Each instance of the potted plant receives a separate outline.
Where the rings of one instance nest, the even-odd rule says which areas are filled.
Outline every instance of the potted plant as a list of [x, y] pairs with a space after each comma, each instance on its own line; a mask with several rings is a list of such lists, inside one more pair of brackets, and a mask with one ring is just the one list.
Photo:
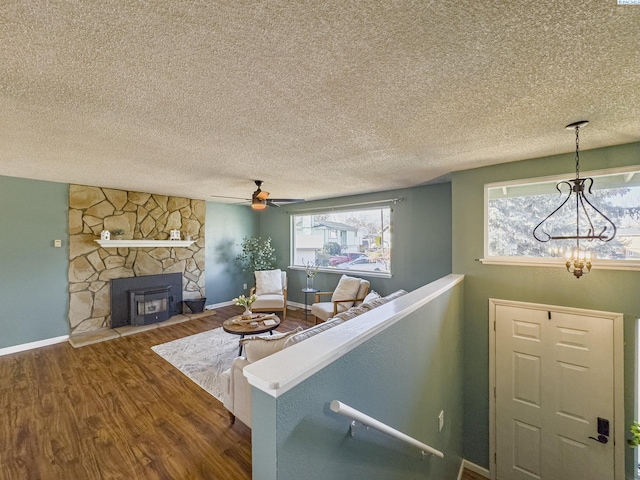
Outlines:
[[245, 310], [242, 315], [242, 319], [250, 319], [252, 315], [250, 308], [252, 304], [256, 301], [258, 297], [254, 294], [249, 297], [245, 297], [245, 295], [241, 295], [238, 297], [233, 299], [234, 304], [238, 306], [244, 306]]
[[310, 261], [305, 262], [303, 258], [302, 260], [305, 267], [305, 271], [307, 279], [306, 286], [307, 290], [313, 290], [313, 277], [317, 274], [319, 266]]
[[269, 270], [273, 269], [276, 261], [275, 254], [275, 249], [271, 245], [271, 238], [263, 239], [260, 237], [244, 237], [243, 241], [240, 245], [243, 251], [236, 258], [236, 262], [243, 271], [253, 272], [263, 270]]
[[628, 445], [632, 448], [634, 448], [640, 445], [640, 423], [636, 422], [635, 420], [630, 428], [630, 433], [632, 434], [632, 438], [627, 440]]

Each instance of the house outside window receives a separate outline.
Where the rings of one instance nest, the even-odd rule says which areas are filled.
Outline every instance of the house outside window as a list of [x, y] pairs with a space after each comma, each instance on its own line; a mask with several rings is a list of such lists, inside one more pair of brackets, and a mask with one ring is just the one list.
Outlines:
[[390, 207], [378, 207], [369, 209], [322, 212], [309, 214], [297, 214], [292, 216], [292, 227], [293, 237], [291, 265], [295, 267], [311, 263], [319, 266], [321, 271], [360, 272], [387, 275], [391, 273], [391, 232], [390, 223], [391, 211]]
[[[533, 236], [533, 228], [563, 202], [566, 197], [566, 186], [561, 196], [556, 187], [559, 181], [570, 179], [571, 175], [559, 176], [489, 184], [485, 185], [485, 242], [484, 263], [548, 263], [563, 258], [567, 250], [575, 249], [576, 240], [552, 240], [548, 242], [539, 242]], [[581, 177], [593, 177], [592, 193], [587, 195], [594, 205], [615, 223], [617, 230], [615, 238], [609, 242], [593, 241], [581, 241], [580, 246], [592, 252], [599, 265], [639, 267], [638, 258], [640, 251], [640, 169], [622, 169], [585, 173]], [[576, 215], [576, 205], [573, 198], [545, 224], [545, 230], [562, 235], [575, 235]], [[604, 224], [597, 215], [590, 212], [596, 232], [600, 232]], [[582, 225], [587, 225], [587, 219], [582, 215], [580, 221]]]

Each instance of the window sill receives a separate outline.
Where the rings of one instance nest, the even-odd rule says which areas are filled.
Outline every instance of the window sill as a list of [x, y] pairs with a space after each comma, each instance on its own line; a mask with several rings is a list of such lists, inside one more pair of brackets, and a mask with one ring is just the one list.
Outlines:
[[[348, 269], [329, 268], [325, 267], [320, 267], [317, 272], [320, 273], [327, 273], [353, 275], [370, 277], [383, 278], [392, 278], [392, 273], [376, 272], [362, 270]], [[289, 270], [305, 271], [305, 267], [293, 265], [288, 266]]]
[[[564, 259], [560, 258], [549, 259], [516, 257], [490, 257], [478, 259], [482, 264], [493, 265], [527, 266], [546, 267], [555, 267], [566, 268]], [[594, 259], [592, 269], [615, 270], [621, 270], [640, 271], [640, 261], [620, 260], [621, 261], [611, 260], [602, 260]]]

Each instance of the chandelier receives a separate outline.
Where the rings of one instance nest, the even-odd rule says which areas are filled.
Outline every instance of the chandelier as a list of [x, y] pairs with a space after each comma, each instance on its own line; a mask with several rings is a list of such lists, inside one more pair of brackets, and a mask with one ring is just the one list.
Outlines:
[[[608, 243], [616, 236], [616, 226], [610, 219], [589, 201], [585, 193], [592, 195], [593, 178], [580, 178], [579, 165], [579, 130], [587, 125], [589, 121], [583, 120], [566, 126], [566, 130], [575, 130], [575, 166], [576, 174], [575, 179], [559, 182], [555, 188], [563, 195], [563, 187], [569, 187], [564, 200], [561, 204], [534, 228], [533, 235], [536, 240], [542, 242], [547, 242], [551, 240], [576, 240], [575, 249], [569, 249], [566, 254], [566, 269], [577, 278], [590, 272], [592, 265], [592, 253], [580, 247], [580, 240], [592, 241], [597, 240]], [[552, 235], [545, 230], [543, 225], [573, 198], [575, 202], [575, 235]], [[603, 228], [597, 233], [590, 212], [600, 217]], [[581, 227], [581, 216], [583, 223]]]

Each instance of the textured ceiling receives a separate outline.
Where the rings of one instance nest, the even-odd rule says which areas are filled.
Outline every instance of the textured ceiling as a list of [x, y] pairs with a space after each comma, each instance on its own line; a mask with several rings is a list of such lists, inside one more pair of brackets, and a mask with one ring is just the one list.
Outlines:
[[572, 151], [574, 138], [562, 127], [579, 119], [591, 120], [580, 139], [583, 149], [640, 141], [640, 5], [616, 5], [615, 0], [539, 0], [535, 2], [507, 2], [503, 0], [409, 1], [373, 1], [125, 0], [61, 1], [3, 0], [0, 4], [0, 175], [14, 176], [211, 199], [210, 195], [250, 196], [255, 187], [251, 179], [261, 179], [272, 197], [323, 198], [419, 185], [456, 170]]

